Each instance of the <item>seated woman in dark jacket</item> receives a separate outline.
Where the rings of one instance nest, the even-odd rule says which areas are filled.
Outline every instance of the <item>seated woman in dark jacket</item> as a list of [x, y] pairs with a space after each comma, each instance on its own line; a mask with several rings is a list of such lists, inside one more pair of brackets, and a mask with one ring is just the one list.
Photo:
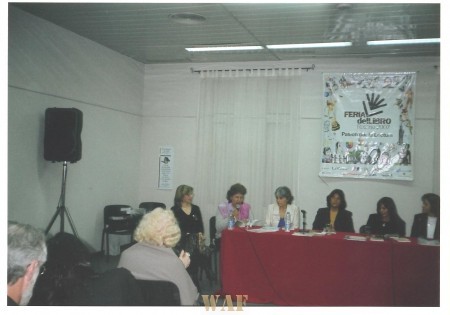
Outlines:
[[398, 214], [397, 209], [395, 203], [393, 199], [389, 197], [382, 197], [377, 203], [377, 213], [369, 216], [366, 226], [370, 229], [371, 234], [379, 235], [396, 234], [400, 236], [405, 236], [405, 231], [406, 227], [405, 223]]
[[438, 195], [431, 193], [427, 193], [422, 196], [422, 213], [415, 215], [411, 231], [411, 237], [420, 237], [430, 239], [440, 240], [440, 198]]
[[345, 198], [344, 192], [339, 189], [335, 189], [328, 195], [326, 199], [327, 203], [327, 208], [322, 208], [318, 209], [315, 219], [313, 223], [313, 230], [322, 230], [325, 226], [329, 224], [335, 231], [342, 232], [354, 232], [354, 229], [352, 217], [352, 212], [346, 210], [347, 204]]

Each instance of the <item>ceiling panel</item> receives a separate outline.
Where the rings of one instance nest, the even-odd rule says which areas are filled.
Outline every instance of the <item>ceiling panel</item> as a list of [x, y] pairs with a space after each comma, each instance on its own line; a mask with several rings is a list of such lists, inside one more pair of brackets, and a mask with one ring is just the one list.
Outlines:
[[[147, 64], [155, 63], [253, 61], [293, 60], [306, 57], [391, 56], [440, 56], [440, 45], [415, 45], [374, 47], [365, 45], [367, 40], [416, 38], [440, 38], [440, 4], [409, 3], [355, 3], [351, 4], [287, 3], [209, 3], [62, 3], [9, 3], [24, 10], [125, 55]], [[270, 51], [266, 49], [256, 52], [189, 53], [183, 48], [210, 45], [259, 45], [322, 42], [353, 41], [353, 47], [312, 49], [302, 50], [298, 49]], [[176, 13], [196, 13], [206, 18], [204, 24], [177, 24], [169, 16]]]

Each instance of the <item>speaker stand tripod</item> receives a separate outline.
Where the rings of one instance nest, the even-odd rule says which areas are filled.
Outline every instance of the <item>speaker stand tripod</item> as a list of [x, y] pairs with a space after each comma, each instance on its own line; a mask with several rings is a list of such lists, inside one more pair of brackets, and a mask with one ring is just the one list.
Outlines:
[[65, 191], [67, 176], [67, 161], [63, 161], [63, 173], [62, 178], [61, 193], [57, 209], [45, 231], [46, 236], [47, 235], [59, 214], [60, 217], [60, 232], [64, 232], [64, 223], [65, 215], [67, 216], [70, 225], [72, 229], [73, 234], [79, 239], [75, 226], [68, 210], [65, 206]]

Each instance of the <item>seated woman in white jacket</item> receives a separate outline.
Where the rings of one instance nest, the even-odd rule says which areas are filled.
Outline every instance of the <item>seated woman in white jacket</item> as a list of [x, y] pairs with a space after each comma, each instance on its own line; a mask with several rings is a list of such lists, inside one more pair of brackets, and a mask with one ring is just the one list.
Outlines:
[[286, 213], [290, 213], [291, 221], [291, 228], [295, 229], [299, 227], [299, 210], [296, 205], [292, 204], [294, 197], [293, 197], [289, 188], [285, 186], [277, 188], [275, 192], [276, 204], [269, 205], [266, 215], [266, 225], [269, 226], [283, 228], [285, 227], [285, 217]]

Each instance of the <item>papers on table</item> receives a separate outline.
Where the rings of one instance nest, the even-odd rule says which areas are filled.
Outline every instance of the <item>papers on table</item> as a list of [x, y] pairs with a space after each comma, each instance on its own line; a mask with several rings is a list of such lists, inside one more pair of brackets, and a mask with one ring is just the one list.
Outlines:
[[260, 233], [274, 232], [279, 231], [279, 229], [278, 227], [274, 227], [266, 226], [267, 227], [263, 227], [255, 229], [250, 229], [247, 231], [251, 232]]
[[421, 237], [417, 239], [417, 243], [421, 245], [434, 246], [440, 246], [440, 241], [438, 240], [431, 240], [423, 238], [421, 238]]
[[370, 237], [370, 241], [379, 241], [383, 242], [385, 240], [383, 236], [373, 235]]
[[364, 236], [349, 235], [345, 235], [344, 238], [344, 239], [348, 240], [359, 241], [365, 241], [368, 239]]
[[392, 239], [398, 242], [411, 242], [408, 238], [404, 237], [390, 237], [390, 239]]
[[366, 240], [375, 241], [383, 241], [388, 238], [394, 240], [398, 242], [411, 242], [408, 238], [404, 237], [394, 236], [384, 236], [373, 235], [369, 237], [371, 238], [364, 236], [351, 235], [347, 235], [343, 238], [347, 240], [362, 241], [368, 241]]
[[334, 232], [326, 232], [320, 231], [322, 232], [313, 231], [309, 231], [305, 233], [301, 232], [296, 232], [291, 235], [298, 236], [304, 236], [308, 237], [317, 236], [321, 236], [333, 234], [337, 234]]
[[246, 223], [244, 221], [240, 220], [236, 221], [236, 226], [241, 227], [253, 227], [255, 224], [256, 223], [260, 221], [259, 219], [253, 219], [255, 220], [251, 220]]
[[300, 232], [295, 232], [291, 235], [298, 236], [303, 236], [310, 237], [314, 236], [315, 233], [308, 232], [304, 233]]

